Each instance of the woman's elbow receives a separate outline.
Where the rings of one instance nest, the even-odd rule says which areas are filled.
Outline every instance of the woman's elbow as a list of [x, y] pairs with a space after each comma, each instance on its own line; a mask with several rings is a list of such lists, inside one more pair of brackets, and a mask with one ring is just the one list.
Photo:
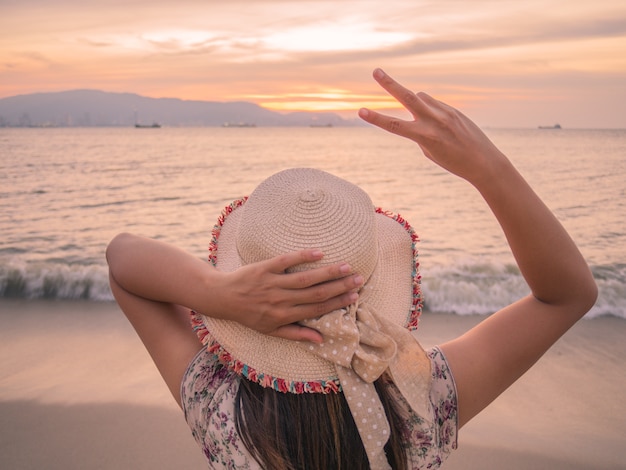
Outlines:
[[587, 268], [584, 278], [580, 280], [573, 296], [573, 300], [575, 301], [577, 308], [581, 315], [581, 316], [587, 313], [594, 305], [598, 296], [598, 289], [597, 284], [590, 270]]
[[597, 284], [590, 271], [589, 279], [586, 284], [585, 288], [582, 294], [585, 304], [586, 309], [585, 313], [591, 309], [594, 305], [598, 297], [598, 288]]
[[110, 269], [112, 269], [116, 263], [116, 261], [120, 259], [120, 256], [124, 249], [124, 248], [128, 243], [134, 236], [128, 233], [121, 233], [117, 235], [109, 242], [105, 251], [105, 256]]

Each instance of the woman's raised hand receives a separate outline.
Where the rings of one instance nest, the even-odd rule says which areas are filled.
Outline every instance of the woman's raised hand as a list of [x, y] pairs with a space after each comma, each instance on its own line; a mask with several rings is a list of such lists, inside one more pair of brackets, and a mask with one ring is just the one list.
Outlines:
[[413, 120], [404, 120], [389, 116], [364, 108], [359, 111], [359, 116], [366, 121], [392, 133], [412, 140], [418, 144], [427, 157], [445, 169], [463, 178], [476, 185], [496, 174], [499, 163], [507, 160], [504, 156], [472, 121], [460, 112], [422, 92], [416, 93], [401, 85], [380, 69], [376, 69], [373, 74], [374, 78], [382, 87], [411, 113]]
[[359, 113], [364, 120], [392, 133], [415, 141], [427, 157], [445, 169], [469, 181], [478, 189], [501, 226], [520, 270], [530, 289], [531, 294], [498, 311], [463, 335], [441, 345], [455, 379], [458, 400], [459, 426], [463, 425], [490, 403], [529, 368], [577, 321], [592, 307], [597, 295], [597, 288], [586, 262], [565, 230], [512, 164], [471, 120], [455, 109], [423, 93], [413, 93], [377, 68], [374, 73], [375, 80], [411, 113], [413, 120], [402, 120], [362, 108]]

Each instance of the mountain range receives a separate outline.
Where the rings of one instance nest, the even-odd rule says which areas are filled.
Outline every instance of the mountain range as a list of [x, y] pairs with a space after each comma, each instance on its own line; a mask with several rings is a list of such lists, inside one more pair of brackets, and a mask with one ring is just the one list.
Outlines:
[[129, 93], [116, 93], [93, 90], [73, 90], [60, 92], [27, 94], [0, 99], [0, 127], [69, 127], [154, 125], [167, 126], [359, 126], [358, 120], [346, 120], [333, 113], [302, 112], [280, 113], [264, 108], [254, 103], [242, 101], [234, 102], [192, 101], [173, 98], [151, 98]]

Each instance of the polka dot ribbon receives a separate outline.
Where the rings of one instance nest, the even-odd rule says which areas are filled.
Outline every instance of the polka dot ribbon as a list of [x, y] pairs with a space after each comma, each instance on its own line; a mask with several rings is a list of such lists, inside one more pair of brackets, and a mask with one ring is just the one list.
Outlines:
[[373, 383], [386, 371], [413, 410], [430, 424], [431, 412], [429, 394], [431, 378], [430, 361], [418, 342], [408, 330], [377, 315], [373, 308], [365, 303], [356, 303], [347, 308], [335, 311], [321, 317], [302, 321], [303, 325], [317, 330], [323, 335], [322, 344], [300, 343], [310, 351], [335, 364], [338, 378], [356, 424], [373, 470], [390, 468], [385, 455], [384, 447], [390, 436], [390, 428], [382, 405]]

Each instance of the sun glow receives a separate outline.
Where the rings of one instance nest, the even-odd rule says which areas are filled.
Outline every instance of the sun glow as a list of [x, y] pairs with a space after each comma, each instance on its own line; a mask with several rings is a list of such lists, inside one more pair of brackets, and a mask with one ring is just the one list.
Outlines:
[[336, 89], [326, 89], [321, 91], [297, 93], [288, 93], [276, 95], [249, 95], [245, 98], [251, 100], [263, 107], [277, 111], [347, 111], [356, 110], [362, 107], [367, 107], [373, 109], [386, 109], [398, 107], [398, 103], [393, 99], [384, 95], [364, 94], [352, 93], [346, 90]]
[[318, 112], [353, 111], [365, 107], [372, 109], [389, 109], [398, 107], [397, 103], [392, 101], [357, 102], [345, 101], [335, 101], [331, 102], [325, 101], [297, 101], [275, 102], [270, 101], [259, 103], [262, 107], [276, 111], [283, 112], [301, 111]]

